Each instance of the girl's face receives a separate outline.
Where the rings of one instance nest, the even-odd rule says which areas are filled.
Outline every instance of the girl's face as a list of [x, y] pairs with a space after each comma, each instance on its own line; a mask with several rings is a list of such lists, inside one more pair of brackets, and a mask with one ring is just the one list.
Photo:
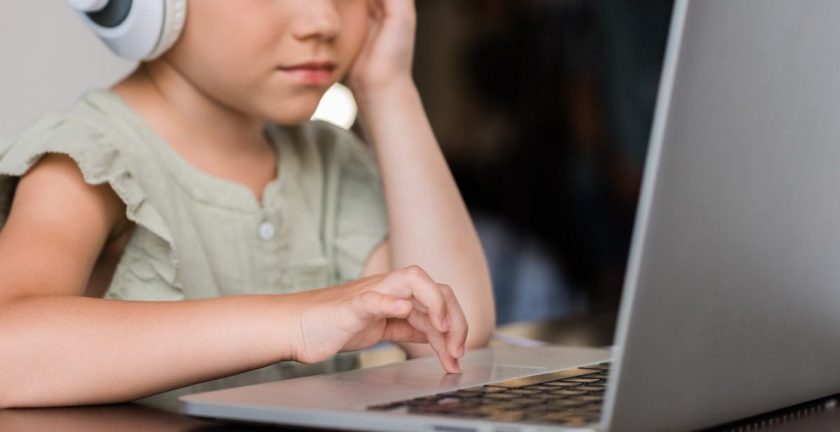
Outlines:
[[229, 108], [247, 115], [284, 124], [291, 124], [305, 121], [312, 115], [325, 91], [346, 73], [365, 42], [368, 30], [368, 0], [189, 0], [186, 26], [180, 40], [164, 57], [199, 91]]

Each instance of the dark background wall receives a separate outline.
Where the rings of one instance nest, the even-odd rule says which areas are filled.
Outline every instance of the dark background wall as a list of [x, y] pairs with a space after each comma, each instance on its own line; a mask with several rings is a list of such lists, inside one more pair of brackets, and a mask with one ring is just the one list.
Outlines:
[[419, 23], [415, 75], [436, 133], [474, 217], [490, 261], [499, 309], [499, 323], [615, 310], [618, 305], [671, 9], [671, 0], [418, 0]]

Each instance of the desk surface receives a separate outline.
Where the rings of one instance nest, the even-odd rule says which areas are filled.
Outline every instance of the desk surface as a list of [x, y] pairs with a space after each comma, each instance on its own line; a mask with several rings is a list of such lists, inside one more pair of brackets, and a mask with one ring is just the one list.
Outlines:
[[[251, 431], [306, 430], [299, 428], [262, 427], [251, 425], [222, 423], [199, 420], [177, 414], [135, 404], [75, 408], [0, 410], [0, 430], [5, 432], [42, 431], [96, 432], [117, 430], [179, 432]], [[532, 339], [569, 346], [605, 346], [611, 344], [615, 321], [615, 314], [600, 314], [587, 317], [541, 322], [518, 323], [499, 327], [498, 332], [507, 337]], [[791, 411], [756, 418], [730, 426], [722, 430], [742, 431], [759, 429], [784, 432], [793, 431], [840, 431], [840, 408], [817, 403]], [[384, 352], [363, 362], [363, 367], [397, 360], [393, 353]]]

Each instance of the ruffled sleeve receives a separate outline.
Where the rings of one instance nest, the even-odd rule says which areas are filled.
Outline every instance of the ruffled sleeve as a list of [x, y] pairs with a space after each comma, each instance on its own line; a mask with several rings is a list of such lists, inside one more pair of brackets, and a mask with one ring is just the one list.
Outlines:
[[116, 145], [117, 137], [110, 135], [108, 131], [86, 124], [85, 120], [66, 115], [53, 115], [43, 117], [17, 136], [0, 142], [0, 227], [6, 219], [18, 178], [23, 175], [46, 154], [61, 154], [69, 156], [78, 166], [87, 184], [98, 185], [107, 183], [126, 206], [126, 216], [140, 228], [152, 234], [153, 240], [147, 242], [148, 247], [157, 248], [157, 252], [169, 257], [172, 265], [160, 270], [160, 276], [175, 287], [176, 258], [171, 234], [160, 212], [149, 201], [135, 173], [126, 161], [126, 155]]

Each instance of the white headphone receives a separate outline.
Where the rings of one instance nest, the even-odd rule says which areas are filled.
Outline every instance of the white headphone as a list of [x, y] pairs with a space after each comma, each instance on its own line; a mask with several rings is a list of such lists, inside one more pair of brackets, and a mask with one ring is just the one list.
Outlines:
[[161, 55], [174, 45], [183, 30], [187, 9], [187, 0], [68, 0], [69, 4], [76, 10], [90, 28], [119, 56], [131, 60], [153, 60]]

